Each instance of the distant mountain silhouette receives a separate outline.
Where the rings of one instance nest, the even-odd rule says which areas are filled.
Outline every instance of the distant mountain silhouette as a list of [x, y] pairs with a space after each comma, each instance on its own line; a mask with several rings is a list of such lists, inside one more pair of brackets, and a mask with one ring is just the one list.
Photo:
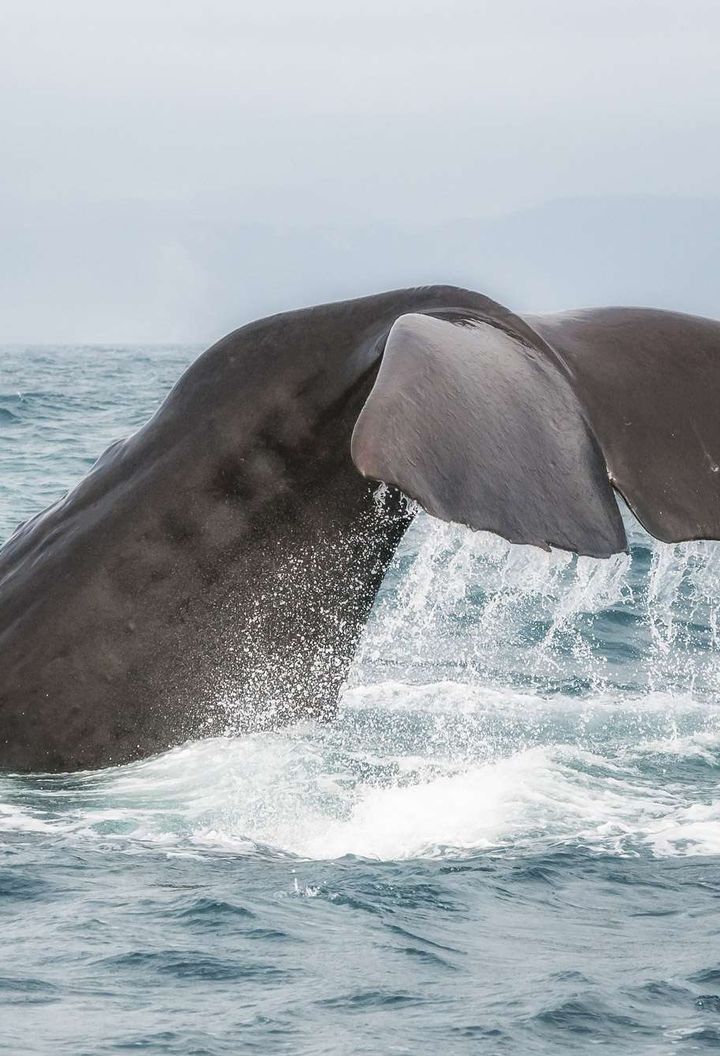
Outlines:
[[564, 199], [494, 219], [465, 219], [411, 227], [382, 222], [354, 225], [305, 226], [300, 216], [295, 224], [249, 223], [237, 217], [232, 201], [205, 200], [154, 207], [144, 203], [110, 204], [38, 217], [34, 226], [8, 219], [0, 298], [0, 340], [207, 340], [254, 317], [292, 307], [402, 286], [447, 281], [476, 288], [519, 310], [546, 310], [594, 304], [644, 304], [720, 316], [720, 200], [632, 196]]
[[[454, 260], [468, 260], [467, 250], [484, 255], [474, 265], [517, 306], [549, 309], [596, 304], [643, 304], [709, 314], [720, 313], [720, 202], [646, 197], [561, 200], [481, 225], [468, 225], [464, 235], [460, 225], [445, 233], [446, 245], [452, 248]], [[475, 234], [476, 240], [470, 248], [467, 241]]]
[[283, 231], [265, 227], [228, 229], [224, 239], [213, 238], [204, 266], [223, 290], [219, 300], [231, 304], [232, 290], [239, 290], [244, 301], [272, 308], [348, 296], [375, 289], [427, 282], [453, 282], [479, 289], [520, 310], [547, 310], [594, 304], [644, 304], [712, 315], [720, 314], [720, 202], [648, 197], [614, 197], [610, 198], [561, 200], [493, 220], [463, 220], [410, 230], [375, 224], [364, 228], [318, 228]]

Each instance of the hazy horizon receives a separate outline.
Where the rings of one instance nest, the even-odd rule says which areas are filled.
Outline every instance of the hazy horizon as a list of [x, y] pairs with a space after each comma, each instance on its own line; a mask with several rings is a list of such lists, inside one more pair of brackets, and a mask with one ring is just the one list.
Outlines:
[[720, 9], [705, 0], [694, 0], [680, 8], [666, 0], [599, 0], [591, 8], [564, 0], [544, 4], [399, 1], [389, 11], [376, 0], [346, 8], [321, 0], [295, 6], [284, 0], [257, 10], [226, 0], [212, 0], [200, 9], [188, 0], [111, 3], [6, 0], [0, 15], [0, 118], [3, 130], [3, 165], [0, 174], [0, 342], [209, 341], [250, 318], [303, 304], [428, 282], [454, 282], [476, 287], [522, 311], [612, 300], [720, 314], [720, 300], [713, 288], [720, 244], [720, 118], [715, 104], [716, 48]]

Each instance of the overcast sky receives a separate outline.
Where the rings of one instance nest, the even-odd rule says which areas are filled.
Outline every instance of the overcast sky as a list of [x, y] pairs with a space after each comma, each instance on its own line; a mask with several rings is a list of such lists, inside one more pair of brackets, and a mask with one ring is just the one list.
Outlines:
[[[253, 313], [307, 296], [370, 292], [390, 280], [415, 282], [406, 258], [393, 264], [393, 233], [512, 214], [558, 200], [624, 195], [717, 201], [720, 170], [719, 68], [720, 4], [712, 0], [295, 0], [249, 4], [239, 0], [2, 0], [0, 10], [0, 341], [201, 340]], [[342, 284], [342, 253], [323, 261], [328, 231], [357, 231], [358, 255]], [[418, 282], [427, 280], [428, 259], [418, 263]], [[492, 278], [492, 262], [485, 261], [483, 275]]]

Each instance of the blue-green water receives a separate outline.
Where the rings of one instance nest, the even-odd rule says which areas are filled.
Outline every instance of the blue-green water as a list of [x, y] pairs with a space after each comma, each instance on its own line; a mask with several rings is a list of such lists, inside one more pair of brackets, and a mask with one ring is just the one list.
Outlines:
[[[716, 603], [720, 588], [720, 545], [661, 546], [632, 528], [632, 553], [602, 563], [518, 547], [419, 518], [386, 581], [335, 723], [237, 739], [200, 742], [133, 766], [65, 777], [0, 776], [0, 1050], [26, 1054], [437, 1053], [688, 1053], [720, 1049], [720, 659]], [[0, 538], [78, 479], [108, 442], [142, 424], [194, 353], [193, 348], [0, 348]]]

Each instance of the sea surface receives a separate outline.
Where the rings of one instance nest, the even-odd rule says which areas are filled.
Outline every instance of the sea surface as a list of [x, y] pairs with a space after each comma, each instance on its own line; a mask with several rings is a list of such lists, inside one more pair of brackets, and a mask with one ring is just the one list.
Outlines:
[[[18, 1054], [381, 1054], [691, 1053], [720, 1050], [720, 544], [661, 545], [630, 520], [632, 553], [600, 562], [509, 545], [494, 537], [441, 524], [422, 515], [412, 527], [386, 579], [334, 723], [188, 744], [157, 758], [100, 772], [53, 776], [0, 775], [0, 1052]], [[75, 483], [109, 442], [143, 424], [197, 349], [105, 347], [0, 348], [0, 538]]]

